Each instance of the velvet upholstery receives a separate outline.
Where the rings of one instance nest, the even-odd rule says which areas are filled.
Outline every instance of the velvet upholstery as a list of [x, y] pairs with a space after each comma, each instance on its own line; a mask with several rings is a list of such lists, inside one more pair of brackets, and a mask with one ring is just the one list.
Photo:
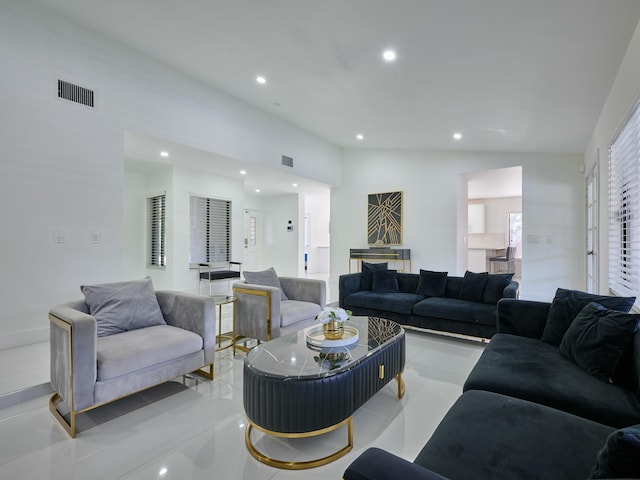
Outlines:
[[419, 276], [419, 281], [416, 293], [426, 296], [443, 296], [445, 295], [448, 272], [439, 272], [420, 269]]
[[551, 304], [546, 302], [533, 301], [527, 300], [517, 300], [514, 298], [502, 298], [497, 305], [497, 329], [498, 333], [503, 333], [538, 339], [542, 336], [546, 323], [548, 314]]
[[272, 267], [262, 271], [244, 271], [243, 274], [247, 283], [252, 284], [277, 288], [281, 289], [281, 300], [287, 300], [288, 298], [286, 294], [282, 289], [280, 280], [274, 268]]
[[422, 466], [408, 461], [376, 447], [371, 447], [366, 450], [353, 462], [349, 466], [343, 476], [343, 480], [447, 480], [446, 478]]
[[597, 379], [560, 353], [558, 348], [535, 339], [499, 333], [492, 338], [466, 380], [463, 390], [485, 390], [527, 400], [561, 410], [617, 428], [640, 422], [640, 401], [633, 391], [620, 385], [607, 384]]
[[482, 302], [484, 290], [487, 283], [489, 274], [486, 272], [478, 273], [466, 271], [464, 276], [460, 293], [460, 299], [478, 303]]
[[378, 270], [373, 272], [372, 279], [372, 291], [380, 293], [381, 292], [387, 293], [392, 292], [399, 292], [398, 275], [396, 270]]
[[490, 392], [471, 391], [463, 394], [449, 410], [417, 457], [415, 463], [453, 480], [485, 480], [519, 480], [523, 479], [558, 480], [582, 480], [589, 476], [598, 452], [613, 428], [534, 403]]
[[504, 289], [508, 286], [512, 279], [514, 274], [512, 273], [505, 273], [501, 274], [489, 274], [483, 291], [482, 300], [483, 303], [495, 305], [504, 295]]
[[360, 290], [371, 290], [373, 281], [373, 272], [380, 270], [388, 270], [388, 262], [372, 263], [362, 261], [361, 264]]
[[79, 412], [116, 399], [211, 364], [215, 353], [216, 315], [215, 301], [211, 298], [178, 292], [156, 291], [156, 298], [166, 324], [152, 326], [101, 337], [97, 337], [97, 321], [89, 313], [89, 308], [82, 299], [50, 308], [51, 378], [52, 390], [62, 398], [57, 408], [59, 412], [74, 415]]
[[628, 312], [633, 305], [636, 297], [623, 297], [596, 295], [580, 291], [558, 288], [551, 305], [547, 321], [542, 336], [542, 341], [552, 345], [559, 346], [566, 331], [573, 320], [586, 305], [591, 302], [596, 302], [607, 308], [624, 312]]
[[598, 453], [595, 465], [589, 478], [599, 479], [614, 478], [625, 478], [640, 477], [640, 425], [636, 425], [617, 430], [610, 434], [601, 450]]
[[[279, 282], [282, 288], [276, 287], [252, 284], [245, 281], [236, 282], [233, 286], [234, 295], [237, 299], [235, 304], [236, 326], [236, 334], [242, 336], [266, 341], [272, 338], [277, 338], [287, 333], [305, 328], [317, 323], [315, 317], [326, 305], [326, 285], [324, 281], [312, 279], [293, 277], [279, 277]], [[284, 289], [288, 295], [288, 300], [282, 300], [281, 294]], [[267, 322], [267, 315], [271, 318], [270, 331]]]
[[[347, 274], [339, 276], [339, 307], [351, 310], [357, 315], [367, 315], [383, 317], [407, 326], [454, 333], [485, 338], [490, 338], [496, 331], [496, 305], [479, 302], [470, 302], [459, 298], [463, 282], [463, 277], [447, 276], [443, 296], [426, 297], [417, 292], [420, 282], [420, 274], [397, 272], [399, 292], [377, 292], [369, 290], [362, 290], [362, 273]], [[518, 282], [510, 281], [503, 291], [503, 297], [516, 298], [518, 293]]]
[[85, 298], [85, 301], [89, 308], [89, 313], [97, 320], [97, 335], [100, 337], [151, 326], [165, 324], [150, 277], [139, 280], [80, 286]]
[[607, 309], [596, 302], [591, 302], [581, 310], [567, 330], [558, 349], [562, 355], [571, 360], [595, 377], [607, 383], [614, 377], [627, 345], [637, 327], [640, 316]]

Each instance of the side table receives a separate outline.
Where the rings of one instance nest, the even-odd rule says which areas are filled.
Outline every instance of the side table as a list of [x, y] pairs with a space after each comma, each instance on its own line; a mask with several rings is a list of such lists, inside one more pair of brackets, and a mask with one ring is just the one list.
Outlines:
[[[220, 351], [228, 348], [233, 345], [235, 333], [233, 331], [222, 333], [222, 306], [228, 304], [232, 305], [233, 310], [234, 324], [235, 322], [235, 303], [238, 299], [234, 296], [228, 295], [212, 295], [211, 298], [213, 298], [218, 309], [218, 333], [216, 337], [218, 344], [216, 351]], [[222, 340], [230, 340], [229, 345], [222, 346]]]

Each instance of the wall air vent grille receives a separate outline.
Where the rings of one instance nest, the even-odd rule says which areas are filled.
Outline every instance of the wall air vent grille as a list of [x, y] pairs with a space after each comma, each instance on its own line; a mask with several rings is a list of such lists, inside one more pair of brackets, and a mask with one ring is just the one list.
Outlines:
[[293, 167], [293, 159], [294, 158], [283, 155], [282, 156], [282, 165], [290, 167]]
[[62, 80], [58, 80], [58, 98], [64, 99], [90, 107], [94, 108], [94, 91], [88, 89]]

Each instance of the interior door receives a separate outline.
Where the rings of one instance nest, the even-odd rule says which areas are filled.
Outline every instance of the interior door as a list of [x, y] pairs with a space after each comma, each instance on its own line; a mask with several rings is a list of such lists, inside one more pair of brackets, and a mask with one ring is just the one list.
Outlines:
[[251, 271], [260, 270], [260, 258], [261, 224], [260, 211], [256, 210], [245, 210], [244, 221], [244, 252], [243, 269]]
[[593, 293], [598, 293], [598, 193], [598, 162], [596, 162], [586, 178], [586, 189], [585, 193], [586, 207], [586, 286], [588, 292]]

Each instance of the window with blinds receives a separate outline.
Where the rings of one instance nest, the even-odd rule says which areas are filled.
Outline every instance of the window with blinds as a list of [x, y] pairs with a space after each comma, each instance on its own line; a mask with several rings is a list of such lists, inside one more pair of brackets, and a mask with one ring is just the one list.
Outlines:
[[[609, 286], [611, 293], [621, 296], [633, 296], [640, 297], [640, 109], [638, 104], [609, 148]], [[636, 305], [640, 302], [639, 298]]]
[[148, 239], [147, 250], [147, 266], [158, 267], [166, 267], [166, 194], [162, 194], [147, 198], [147, 235]]
[[231, 201], [191, 195], [190, 200], [190, 264], [207, 263], [224, 263], [230, 261], [231, 253]]

